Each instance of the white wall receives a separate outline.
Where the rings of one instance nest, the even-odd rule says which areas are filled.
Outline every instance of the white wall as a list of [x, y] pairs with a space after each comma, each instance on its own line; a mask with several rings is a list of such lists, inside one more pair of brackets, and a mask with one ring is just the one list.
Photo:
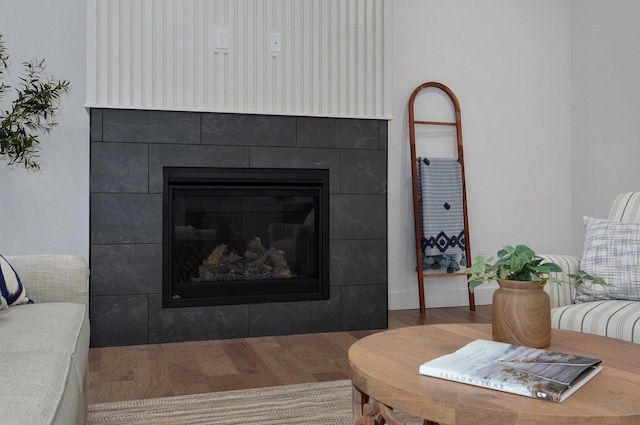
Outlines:
[[[10, 77], [5, 81], [14, 85], [22, 70], [21, 63], [36, 58], [46, 58], [46, 74], [71, 81], [71, 92], [62, 97], [58, 126], [51, 134], [40, 137], [42, 170], [35, 172], [19, 167], [6, 167], [6, 158], [0, 156], [0, 253], [11, 254], [62, 253], [81, 255], [88, 260], [89, 232], [89, 117], [83, 106], [85, 101], [85, 81], [86, 9], [85, 2], [80, 0], [62, 0], [51, 2], [33, 2], [21, 0], [3, 0], [0, 9], [0, 30], [10, 57]], [[12, 99], [8, 93], [0, 105], [4, 111]]]
[[[474, 257], [481, 248], [492, 254], [504, 244], [526, 243], [539, 253], [567, 252], [571, 246], [570, 223], [571, 191], [571, 63], [570, 2], [553, 0], [512, 1], [508, 0], [404, 0], [394, 2], [394, 119], [389, 126], [389, 299], [391, 309], [414, 308], [418, 306], [414, 247], [407, 114], [407, 101], [414, 88], [426, 81], [439, 81], [450, 87], [456, 94], [461, 104], [469, 216], [469, 237]], [[430, 279], [426, 286], [427, 306], [467, 305], [466, 283], [463, 278]], [[476, 301], [480, 304], [490, 303], [491, 285], [476, 289]]]
[[[491, 253], [505, 243], [525, 242], [540, 252], [581, 252], [582, 226], [578, 220], [584, 213], [604, 217], [613, 196], [620, 191], [638, 189], [640, 180], [638, 126], [640, 57], [638, 50], [640, 4], [634, 0], [597, 1], [541, 0], [403, 0], [394, 2], [394, 120], [390, 124], [389, 179], [389, 272], [391, 308], [414, 308], [418, 306], [413, 247], [406, 103], [413, 88], [430, 79], [448, 84], [459, 97], [462, 109], [470, 214], [470, 239], [474, 252], [481, 248]], [[17, 74], [15, 64], [34, 57], [47, 59], [49, 74], [72, 81], [72, 92], [63, 98], [59, 127], [50, 136], [42, 136], [42, 170], [34, 173], [0, 164], [0, 253], [11, 254], [52, 252], [77, 254], [88, 258], [89, 223], [89, 120], [85, 108], [85, 75], [86, 2], [78, 0], [33, 3], [22, 0], [3, 0], [0, 28], [12, 59], [12, 74]], [[446, 279], [427, 283], [428, 306], [466, 304], [464, 281]], [[488, 302], [489, 289], [479, 288], [477, 297]]]
[[594, 0], [583, 0], [572, 3], [572, 60], [573, 64], [572, 81], [573, 86], [572, 119], [573, 125], [572, 148], [572, 203], [573, 251], [578, 256], [582, 251], [584, 229], [581, 216], [587, 215], [606, 219], [611, 202], [619, 192], [640, 190], [640, 86], [638, 79], [640, 72], [640, 2], [633, 0], [612, 0], [605, 2]]

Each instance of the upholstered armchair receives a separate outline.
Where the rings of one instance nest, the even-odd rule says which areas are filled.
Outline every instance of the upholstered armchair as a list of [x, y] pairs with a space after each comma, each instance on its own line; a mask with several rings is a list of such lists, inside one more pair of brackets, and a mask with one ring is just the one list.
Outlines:
[[[548, 261], [558, 264], [564, 270], [555, 276], [562, 280], [571, 280], [567, 275], [577, 273], [581, 268], [595, 276], [599, 276], [617, 286], [610, 288], [595, 287], [591, 291], [565, 284], [548, 283], [544, 288], [550, 294], [552, 327], [562, 329], [601, 335], [640, 343], [640, 263], [640, 192], [620, 193], [614, 200], [610, 210], [608, 220], [586, 218], [585, 249], [582, 258], [564, 255], [548, 255], [542, 256]], [[594, 268], [608, 275], [604, 276], [587, 268]]]

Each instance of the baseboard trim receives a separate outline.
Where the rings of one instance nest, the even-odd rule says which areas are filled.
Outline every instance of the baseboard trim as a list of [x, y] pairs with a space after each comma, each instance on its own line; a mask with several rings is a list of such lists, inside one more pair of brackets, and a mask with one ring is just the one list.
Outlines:
[[[425, 290], [426, 308], [435, 308], [465, 306], [469, 304], [467, 291], [459, 288], [433, 288]], [[396, 310], [415, 309], [419, 308], [419, 301], [417, 287], [415, 291], [393, 291], [388, 293], [388, 306], [389, 310]], [[486, 284], [479, 287], [474, 290], [475, 300], [476, 305], [488, 305], [492, 303], [493, 292], [498, 288], [497, 284]]]

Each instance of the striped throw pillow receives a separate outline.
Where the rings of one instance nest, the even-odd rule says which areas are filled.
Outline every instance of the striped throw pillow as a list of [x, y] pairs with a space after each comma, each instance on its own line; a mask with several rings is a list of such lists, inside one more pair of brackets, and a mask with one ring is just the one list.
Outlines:
[[26, 295], [26, 291], [17, 273], [5, 258], [0, 254], [0, 294], [9, 306], [33, 303]]
[[614, 285], [606, 287], [582, 285], [577, 286], [575, 296], [576, 303], [600, 300], [629, 300], [640, 301], [640, 223], [627, 223], [584, 217], [585, 227], [584, 251], [581, 263], [581, 269], [594, 276], [603, 278], [607, 283]]

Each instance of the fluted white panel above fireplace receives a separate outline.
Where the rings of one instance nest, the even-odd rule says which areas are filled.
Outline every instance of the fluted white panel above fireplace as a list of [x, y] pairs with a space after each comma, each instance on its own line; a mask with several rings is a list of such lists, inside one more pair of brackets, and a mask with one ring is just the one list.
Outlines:
[[[390, 119], [391, 114], [392, 9], [391, 0], [88, 0], [88, 22], [87, 107], [206, 111]], [[228, 49], [217, 46], [218, 29], [228, 32]], [[270, 43], [272, 33], [280, 34], [281, 52], [273, 52]]]

